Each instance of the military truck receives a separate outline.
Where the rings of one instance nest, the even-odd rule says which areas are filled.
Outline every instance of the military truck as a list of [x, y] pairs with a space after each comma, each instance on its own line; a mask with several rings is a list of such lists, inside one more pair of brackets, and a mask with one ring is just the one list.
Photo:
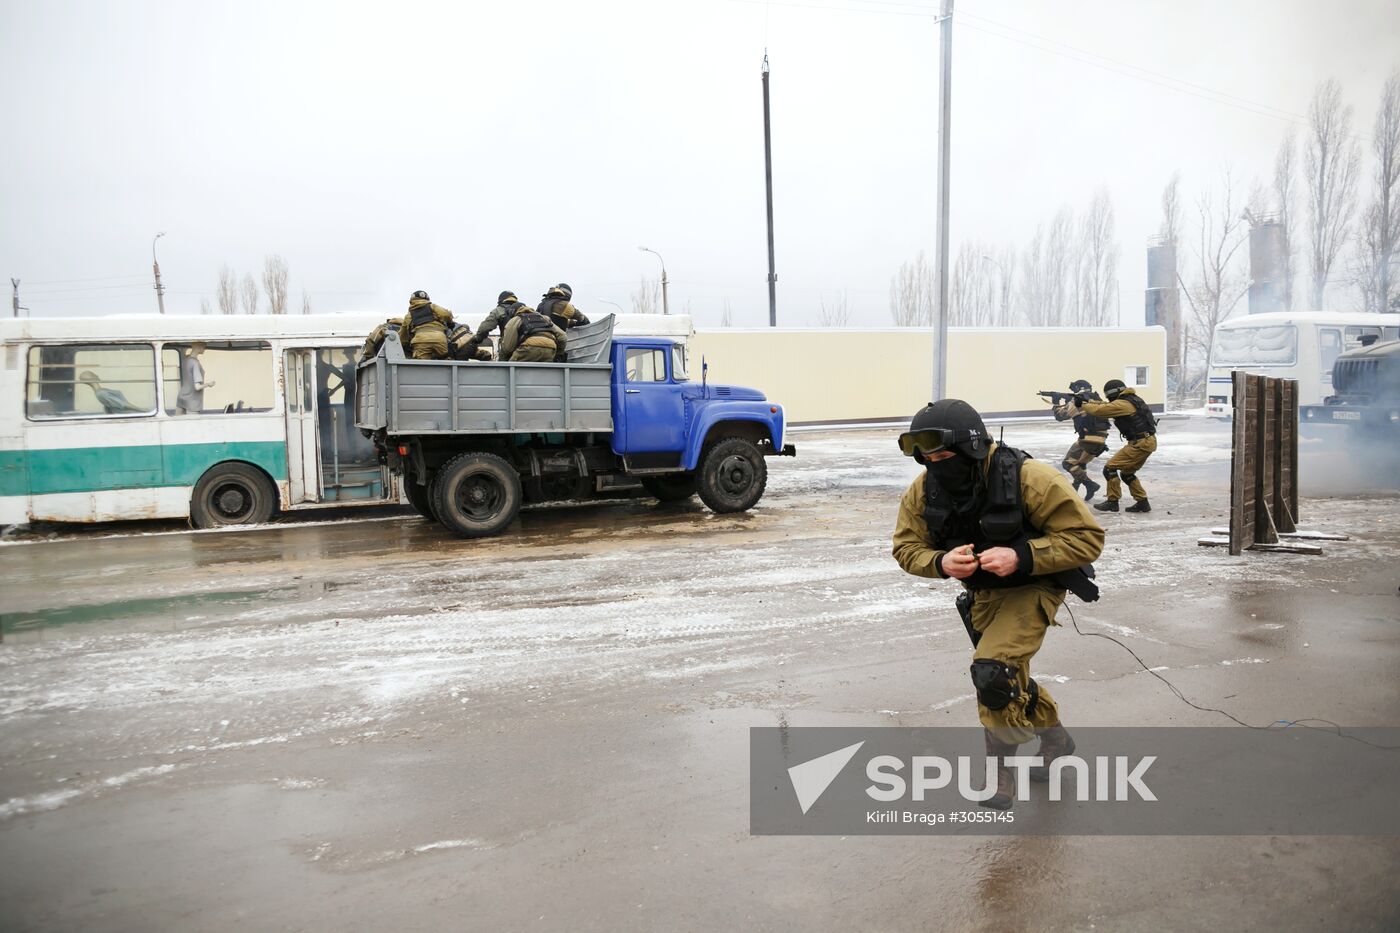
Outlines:
[[667, 337], [613, 337], [613, 315], [569, 332], [566, 363], [522, 363], [407, 359], [396, 334], [389, 334], [378, 356], [362, 361], [357, 368], [356, 424], [375, 444], [384, 463], [401, 479], [408, 499], [419, 512], [466, 538], [500, 534], [525, 503], [600, 498], [642, 491], [664, 501], [680, 501], [696, 495], [715, 513], [745, 512], [760, 500], [767, 482], [767, 456], [796, 456], [794, 445], [784, 443], [784, 409], [754, 389], [690, 380], [683, 345]]
[[1336, 394], [1327, 397], [1322, 405], [1301, 406], [1300, 420], [1304, 422], [1342, 424], [1351, 426], [1358, 434], [1374, 437], [1400, 439], [1400, 341], [1377, 342], [1342, 353], [1337, 357], [1332, 370], [1332, 385]]

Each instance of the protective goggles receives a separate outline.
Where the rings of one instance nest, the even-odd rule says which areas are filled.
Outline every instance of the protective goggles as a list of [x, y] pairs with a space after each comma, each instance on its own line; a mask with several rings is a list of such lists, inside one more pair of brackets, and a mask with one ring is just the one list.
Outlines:
[[913, 457], [916, 451], [924, 454], [929, 454], [952, 448], [955, 444], [969, 441], [978, 435], [976, 431], [940, 428], [935, 428], [902, 433], [898, 440], [899, 446], [904, 455]]

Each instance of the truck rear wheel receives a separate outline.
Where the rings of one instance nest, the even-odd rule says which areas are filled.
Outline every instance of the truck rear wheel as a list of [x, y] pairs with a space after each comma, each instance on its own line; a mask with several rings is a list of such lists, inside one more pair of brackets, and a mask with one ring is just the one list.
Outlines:
[[507, 461], [494, 454], [476, 452], [459, 454], [440, 468], [432, 485], [433, 504], [439, 521], [450, 530], [463, 537], [475, 538], [499, 534], [516, 516], [523, 500], [519, 476]]
[[754, 444], [742, 438], [728, 438], [712, 445], [703, 453], [697, 474], [699, 495], [706, 506], [716, 513], [729, 513], [746, 511], [759, 501], [766, 486], [766, 463], [762, 454]]
[[689, 499], [697, 493], [697, 480], [693, 473], [677, 473], [640, 478], [641, 482], [647, 493], [662, 502], [679, 502]]
[[430, 520], [437, 520], [431, 508], [431, 483], [423, 485], [418, 484], [412, 476], [403, 477], [405, 496], [413, 507], [421, 516]]

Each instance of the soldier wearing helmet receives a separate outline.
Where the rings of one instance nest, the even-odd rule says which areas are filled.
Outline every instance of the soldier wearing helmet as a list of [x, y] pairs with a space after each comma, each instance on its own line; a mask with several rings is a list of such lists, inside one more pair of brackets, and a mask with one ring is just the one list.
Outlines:
[[400, 341], [414, 359], [446, 359], [448, 355], [448, 333], [456, 327], [451, 312], [433, 303], [425, 291], [419, 290], [411, 294], [408, 310], [400, 330]]
[[1029, 458], [1024, 452], [992, 442], [979, 414], [965, 401], [944, 398], [921, 409], [899, 440], [901, 450], [925, 468], [900, 499], [892, 554], [905, 571], [918, 576], [961, 581], [964, 588], [957, 607], [974, 647], [971, 673], [988, 756], [997, 760], [997, 791], [982, 805], [1004, 810], [1012, 805], [1015, 779], [1005, 760], [1037, 735], [1042, 766], [1031, 769], [1032, 780], [1048, 780], [1050, 761], [1073, 752], [1075, 744], [1062, 723], [1057, 702], [1030, 675], [1029, 666], [1069, 589], [1087, 601], [1097, 598], [1091, 563], [1102, 552], [1104, 533], [1083, 501], [1054, 468]]
[[574, 327], [590, 324], [589, 319], [571, 304], [572, 290], [568, 284], [561, 283], [550, 288], [542, 298], [537, 310], [551, 319], [557, 326], [566, 331]]
[[[1073, 478], [1073, 488], [1078, 489], [1082, 486], [1085, 490], [1085, 501], [1091, 501], [1101, 486], [1088, 477], [1086, 467], [1105, 451], [1109, 424], [1107, 420], [1085, 413], [1075, 413], [1074, 408], [1074, 399], [1064, 399], [1061, 403], [1054, 405], [1052, 411], [1057, 421], [1071, 420], [1077, 436], [1062, 460], [1062, 468]], [[1100, 400], [1090, 381], [1078, 379], [1069, 384], [1069, 390], [1077, 397]]]
[[[531, 310], [518, 299], [512, 290], [504, 290], [498, 296], [498, 304], [485, 318], [470, 340], [470, 344], [473, 349], [480, 346], [493, 329], [498, 330], [498, 342], [504, 338], [505, 328], [512, 318], [522, 311]], [[504, 360], [508, 359], [508, 355], [503, 353], [498, 358]]]
[[1137, 513], [1151, 512], [1151, 508], [1146, 491], [1137, 474], [1157, 448], [1156, 433], [1156, 418], [1143, 400], [1121, 380], [1115, 379], [1104, 383], [1105, 401], [1082, 401], [1075, 405], [1076, 414], [1084, 413], [1094, 417], [1111, 419], [1126, 443], [1108, 460], [1103, 469], [1107, 482], [1106, 501], [1094, 506], [1101, 511], [1119, 511], [1122, 484], [1125, 480], [1135, 503], [1123, 511]]

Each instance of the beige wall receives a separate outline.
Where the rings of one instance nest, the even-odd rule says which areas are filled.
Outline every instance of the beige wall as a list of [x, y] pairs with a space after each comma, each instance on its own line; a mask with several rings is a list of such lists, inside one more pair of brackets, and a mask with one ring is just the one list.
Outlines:
[[[697, 331], [690, 340], [691, 377], [698, 379], [702, 356], [709, 364], [709, 381], [755, 387], [784, 405], [789, 423], [906, 419], [931, 398], [934, 331], [924, 328], [873, 330], [835, 329], [722, 329]], [[952, 329], [949, 335], [948, 395], [963, 398], [987, 415], [1046, 411], [1046, 406], [1034, 393], [1041, 389], [1063, 390], [1075, 378], [1089, 379], [1097, 388], [1111, 378], [1125, 379], [1125, 366], [1147, 366], [1147, 383], [1138, 390], [1147, 403], [1159, 406], [1164, 400], [1165, 332], [1159, 327], [1112, 330], [1055, 328], [1033, 329]]]

